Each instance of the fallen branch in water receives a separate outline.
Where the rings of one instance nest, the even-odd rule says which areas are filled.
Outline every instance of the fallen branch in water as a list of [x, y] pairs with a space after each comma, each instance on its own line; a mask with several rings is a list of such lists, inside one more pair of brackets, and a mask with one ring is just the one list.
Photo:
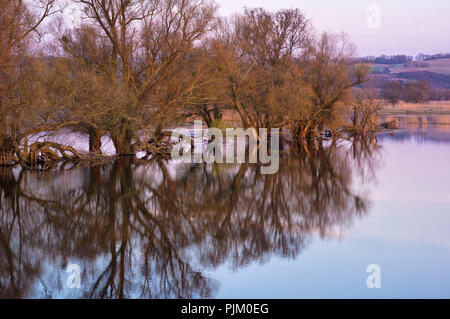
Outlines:
[[[70, 160], [79, 159], [83, 159], [86, 157], [82, 155], [72, 147], [63, 145], [53, 142], [36, 142], [29, 147], [28, 162], [32, 163], [41, 161], [45, 162], [52, 161], [58, 161], [62, 159]], [[54, 149], [60, 152], [62, 156], [61, 158], [55, 151], [51, 150]]]

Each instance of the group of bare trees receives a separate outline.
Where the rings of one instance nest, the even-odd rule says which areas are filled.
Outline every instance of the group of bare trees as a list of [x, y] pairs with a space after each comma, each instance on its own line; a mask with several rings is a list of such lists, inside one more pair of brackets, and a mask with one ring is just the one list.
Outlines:
[[[102, 136], [110, 136], [118, 155], [133, 155], [139, 149], [147, 151], [149, 155], [157, 155], [166, 149], [164, 129], [183, 124], [190, 117], [202, 117], [208, 126], [221, 125], [224, 110], [231, 110], [239, 115], [244, 127], [287, 128], [295, 141], [318, 136], [325, 130], [335, 133], [343, 126], [351, 127], [350, 113], [369, 118], [358, 121], [358, 132], [367, 130], [365, 123], [373, 123], [374, 112], [366, 112], [365, 108], [374, 109], [360, 93], [356, 101], [353, 95], [355, 86], [362, 86], [367, 80], [367, 67], [351, 62], [352, 47], [344, 36], [329, 34], [315, 35], [306, 17], [297, 9], [281, 10], [274, 13], [261, 9], [249, 9], [226, 20], [216, 15], [216, 4], [209, 0], [70, 0], [69, 4], [81, 14], [80, 21], [70, 28], [58, 16], [62, 9], [56, 0], [0, 0], [0, 166], [17, 162], [28, 166], [37, 161], [55, 160], [62, 156], [71, 159], [85, 156], [75, 149], [55, 143], [30, 141], [38, 134], [65, 129], [89, 135], [89, 149], [92, 154], [100, 154]], [[38, 48], [44, 44], [52, 56], [40, 54]], [[37, 42], [48, 32], [47, 41]], [[46, 21], [52, 21], [53, 29], [46, 25]]]
[[402, 100], [413, 103], [417, 103], [427, 101], [429, 100], [431, 91], [429, 83], [425, 81], [416, 81], [403, 83], [396, 81], [391, 81], [385, 85], [382, 91], [383, 98], [385, 99], [394, 106]]
[[45, 82], [46, 72], [45, 67], [31, 56], [33, 40], [41, 36], [39, 28], [43, 21], [57, 12], [55, 0], [43, 0], [35, 1], [32, 9], [29, 2], [20, 0], [0, 0], [0, 11], [0, 165], [11, 164], [17, 152], [17, 141], [21, 141], [27, 135], [40, 128], [47, 129], [47, 123], [43, 118], [50, 115], [54, 109], [50, 100], [46, 99], [45, 88], [39, 81]]

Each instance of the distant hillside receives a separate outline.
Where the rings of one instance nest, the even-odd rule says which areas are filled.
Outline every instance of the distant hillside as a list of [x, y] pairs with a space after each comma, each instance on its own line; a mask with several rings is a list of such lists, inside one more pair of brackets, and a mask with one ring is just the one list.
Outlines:
[[[445, 59], [428, 60], [418, 63], [419, 62], [413, 63], [408, 63], [391, 68], [390, 69], [392, 73], [414, 72], [423, 71], [430, 71], [428, 72], [450, 75], [450, 57]], [[415, 67], [416, 64], [422, 67]]]
[[376, 87], [383, 87], [387, 82], [395, 80], [402, 82], [411, 81], [425, 81], [429, 82], [430, 86], [437, 89], [450, 89], [450, 58], [446, 58], [442, 59], [429, 60], [418, 63], [419, 62], [408, 62], [404, 64], [369, 64], [371, 67], [371, 71], [372, 85]]
[[414, 71], [416, 72], [406, 72], [396, 73], [393, 75], [397, 78], [403, 79], [411, 81], [425, 81], [429, 83], [431, 87], [441, 89], [450, 89], [450, 75], [430, 72], [428, 71], [418, 71], [420, 72]]

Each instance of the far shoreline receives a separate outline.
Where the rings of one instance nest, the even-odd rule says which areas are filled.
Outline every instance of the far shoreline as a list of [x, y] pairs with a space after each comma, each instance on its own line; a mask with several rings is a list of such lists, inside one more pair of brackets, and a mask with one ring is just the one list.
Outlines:
[[380, 113], [381, 116], [392, 115], [450, 115], [450, 101], [433, 101], [417, 103], [409, 103], [401, 101], [393, 107], [392, 104], [383, 103]]

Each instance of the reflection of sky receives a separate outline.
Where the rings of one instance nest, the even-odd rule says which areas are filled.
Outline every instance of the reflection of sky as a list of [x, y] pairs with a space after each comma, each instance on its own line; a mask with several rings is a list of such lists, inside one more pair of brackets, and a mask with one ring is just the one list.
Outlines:
[[[233, 297], [240, 298], [254, 297], [281, 298], [427, 298], [450, 298], [450, 170], [449, 166], [450, 144], [433, 142], [429, 140], [419, 142], [409, 139], [399, 142], [394, 139], [383, 139], [383, 163], [377, 172], [377, 183], [371, 186], [370, 195], [373, 205], [369, 215], [354, 222], [353, 226], [348, 230], [344, 239], [324, 241], [316, 240], [293, 262], [274, 258], [265, 265], [254, 265], [232, 274], [226, 266], [211, 275], [220, 281], [220, 288], [216, 297], [221, 298]], [[382, 288], [371, 290], [366, 287], [366, 267], [370, 264], [380, 264], [382, 272]]]
[[[427, 129], [419, 131], [398, 131], [395, 136], [384, 135], [380, 138], [382, 145], [381, 158], [377, 166], [375, 181], [362, 185], [357, 180], [355, 185], [360, 192], [367, 193], [372, 204], [369, 213], [359, 218], [354, 218], [351, 225], [337, 225], [326, 229], [326, 240], [307, 237], [306, 247], [294, 260], [290, 258], [279, 258], [277, 253], [265, 254], [261, 257], [265, 262], [249, 261], [247, 266], [232, 272], [228, 264], [217, 268], [206, 266], [201, 259], [203, 252], [196, 243], [180, 252], [192, 268], [211, 278], [212, 296], [220, 298], [282, 298], [350, 298], [381, 298], [450, 297], [450, 171], [448, 165], [450, 154], [450, 130]], [[42, 260], [39, 277], [28, 290], [31, 297], [80, 297], [84, 290], [71, 290], [64, 286], [68, 275], [65, 271], [67, 264], [74, 263], [81, 265], [83, 287], [90, 287], [101, 275], [111, 259], [110, 255], [97, 254], [90, 259], [85, 259], [89, 250], [83, 252], [84, 258], [78, 258], [70, 253], [68, 257], [60, 251], [48, 255], [55, 260], [49, 261], [42, 255], [49, 252], [37, 248], [32, 256], [36, 260]], [[89, 182], [89, 175], [83, 166], [75, 170], [49, 172], [41, 175], [33, 174], [26, 178], [31, 193], [47, 197], [53, 194], [65, 194], [70, 190], [83, 189], [83, 185]], [[144, 258], [141, 254], [144, 250], [139, 239], [135, 238], [130, 245], [133, 249], [125, 282], [130, 285], [128, 297], [139, 297], [144, 278], [141, 271]], [[379, 291], [366, 288], [366, 267], [370, 264], [380, 264], [382, 271], [382, 287]], [[173, 164], [166, 167], [172, 176], [185, 171], [189, 166]], [[151, 185], [155, 187], [161, 183], [163, 176], [160, 172], [152, 175]], [[143, 168], [136, 168], [135, 179], [145, 176]], [[158, 276], [150, 279], [153, 287], [159, 287]], [[38, 213], [34, 224], [40, 225]], [[152, 196], [147, 189], [144, 198]], [[237, 166], [226, 166], [230, 170], [235, 170]], [[106, 176], [110, 175], [109, 171], [100, 171]], [[205, 241], [201, 243], [206, 247], [211, 242]], [[62, 192], [52, 191], [54, 187]]]
[[[217, 0], [221, 7], [220, 14], [227, 15], [240, 11], [245, 7], [263, 7], [273, 11], [282, 8], [300, 8], [312, 21], [314, 26], [320, 31], [347, 32], [358, 46], [360, 55], [399, 54], [406, 54], [415, 55], [420, 52], [429, 53], [450, 52], [449, 41], [446, 39], [450, 38], [450, 21], [447, 16], [450, 11], [450, 2], [446, 0], [431, 0], [427, 1], [413, 0], [347, 0], [343, 1], [327, 0], [280, 0], [276, 1], [270, 0]], [[381, 9], [381, 29], [369, 29], [366, 25], [367, 16], [366, 9], [371, 4], [377, 4]]]
[[414, 141], [410, 141], [405, 143], [397, 143], [393, 141], [386, 141], [385, 144], [384, 168], [378, 172], [378, 178], [381, 183], [379, 187], [373, 189], [372, 194], [377, 201], [396, 203], [403, 202], [428, 204], [433, 203], [438, 203], [450, 205], [450, 171], [449, 167], [450, 151], [450, 144], [438, 144], [426, 142], [418, 143]]

